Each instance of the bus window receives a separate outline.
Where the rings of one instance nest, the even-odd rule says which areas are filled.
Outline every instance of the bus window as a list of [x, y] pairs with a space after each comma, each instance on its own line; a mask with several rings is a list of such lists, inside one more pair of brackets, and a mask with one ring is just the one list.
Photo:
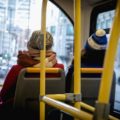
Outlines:
[[69, 19], [66, 16], [61, 10], [52, 3], [50, 2], [48, 2], [47, 15], [47, 29], [51, 34], [52, 32], [52, 34], [54, 38], [54, 44], [53, 48], [55, 52], [56, 51], [58, 58], [59, 62], [63, 63], [65, 67], [65, 71], [71, 62], [73, 54], [73, 26]]
[[[16, 64], [16, 62], [18, 50], [26, 50], [27, 42], [28, 41], [31, 34], [34, 30], [36, 30], [40, 29], [41, 17], [41, 0], [17, 0], [16, 2], [13, 0], [0, 0], [0, 84], [3, 84], [6, 74], [13, 64]], [[70, 21], [62, 11], [52, 3], [49, 0], [47, 10], [47, 30], [53, 35], [54, 39], [54, 48], [53, 46], [54, 51], [56, 51], [58, 59], [58, 61], [64, 64], [65, 68], [65, 70], [68, 66], [69, 62], [71, 62], [71, 59], [73, 55], [73, 26]], [[34, 14], [37, 13], [39, 14]]]
[[[13, 64], [16, 64], [16, 62], [18, 50], [25, 50], [27, 41], [28, 40], [31, 33], [34, 29], [37, 29], [41, 26], [38, 24], [40, 20], [40, 16], [38, 15], [33, 14], [34, 12], [39, 10], [39, 4], [40, 0], [20, 0], [16, 1], [12, 0], [0, 0], [0, 59], [0, 83], [3, 84], [6, 74]], [[33, 18], [37, 18], [33, 20]]]
[[111, 10], [111, 11], [100, 13], [98, 14], [97, 21], [96, 29], [100, 29], [100, 28], [104, 29], [108, 29], [112, 27], [112, 24], [114, 17], [115, 10]]
[[[103, 12], [98, 14], [97, 19], [96, 29], [98, 29], [102, 28], [106, 30], [107, 31], [109, 31], [109, 32], [107, 32], [107, 36], [109, 41], [110, 34], [109, 34], [110, 30], [111, 26], [112, 28], [112, 23], [114, 18], [115, 12], [115, 10], [110, 10], [112, 11]], [[114, 68], [116, 75], [116, 87], [115, 102], [115, 107], [114, 105], [115, 110], [120, 112], [120, 93], [119, 95], [120, 91], [120, 42], [119, 40], [118, 48], [115, 61]]]

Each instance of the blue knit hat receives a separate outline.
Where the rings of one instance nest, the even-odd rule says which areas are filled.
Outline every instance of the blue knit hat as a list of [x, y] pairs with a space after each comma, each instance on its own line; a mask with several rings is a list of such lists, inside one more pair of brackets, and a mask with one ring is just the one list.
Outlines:
[[89, 37], [86, 43], [85, 48], [87, 50], [91, 50], [89, 49], [96, 50], [105, 50], [107, 46], [107, 41], [106, 32], [102, 29], [100, 29], [98, 30]]

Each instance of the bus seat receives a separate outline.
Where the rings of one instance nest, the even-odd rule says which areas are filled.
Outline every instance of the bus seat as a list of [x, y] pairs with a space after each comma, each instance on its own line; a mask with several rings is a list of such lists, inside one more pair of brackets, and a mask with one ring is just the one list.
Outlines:
[[[100, 85], [100, 83], [101, 77], [98, 78], [98, 77], [94, 78], [82, 78], [82, 84], [81, 82], [82, 87], [81, 85], [82, 93], [82, 95], [83, 101], [93, 106], [95, 106], [95, 103], [98, 98], [99, 91]], [[110, 102], [110, 112], [112, 112], [114, 108], [115, 96], [115, 83], [116, 79], [115, 74], [114, 72], [112, 85], [111, 89]]]
[[[82, 101], [90, 105], [95, 106], [95, 103], [98, 98], [99, 91], [101, 78], [101, 73], [82, 73], [81, 76], [81, 87], [82, 97]], [[113, 78], [113, 80], [112, 85], [110, 99], [110, 111], [112, 112], [114, 108], [115, 96], [115, 88], [116, 82], [115, 84], [116, 80], [116, 76], [114, 71]], [[73, 92], [73, 88], [72, 87], [71, 92]]]
[[[27, 72], [27, 68], [23, 68], [25, 69], [22, 69], [19, 75], [17, 83], [15, 95], [14, 102], [14, 109], [17, 115], [21, 113], [22, 110], [22, 115], [20, 115], [18, 116], [23, 118], [21, 119], [39, 119], [39, 84], [40, 74], [38, 70], [38, 73], [31, 73]], [[58, 73], [46, 73], [46, 94], [61, 94], [65, 92], [65, 75], [64, 70], [56, 68], [52, 68], [53, 70], [57, 69], [59, 70]], [[49, 107], [51, 106], [46, 105], [46, 116], [52, 108], [53, 107]]]

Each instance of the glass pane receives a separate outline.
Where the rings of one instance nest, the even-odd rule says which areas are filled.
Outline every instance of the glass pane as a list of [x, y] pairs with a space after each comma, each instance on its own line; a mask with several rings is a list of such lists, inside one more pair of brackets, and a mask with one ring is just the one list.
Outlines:
[[54, 38], [54, 43], [53, 50], [56, 51], [58, 59], [58, 62], [63, 63], [65, 67], [65, 69], [66, 71], [68, 67], [71, 62], [73, 54], [73, 26], [69, 20], [60, 9], [55, 6], [55, 5], [50, 2], [48, 2], [47, 15], [47, 29], [51, 34], [52, 32], [52, 34]]
[[30, 35], [33, 30], [40, 28], [40, 14], [35, 14], [34, 15], [35, 11], [40, 11], [40, 1], [42, 0], [0, 0], [0, 83], [3, 83], [5, 77], [8, 71], [14, 63], [15, 65], [16, 63], [16, 57], [19, 49], [20, 50], [25, 50], [26, 48], [27, 41], [29, 40]]
[[[36, 30], [40, 29], [41, 21], [41, 0], [0, 0], [0, 84], [4, 82], [5, 77], [7, 73], [10, 69], [13, 64], [16, 64], [17, 54], [18, 54], [18, 50], [26, 50], [27, 48], [27, 41], [28, 41], [31, 34], [34, 30]], [[53, 35], [54, 39], [54, 45], [53, 50], [57, 52], [58, 62], [63, 63], [66, 71], [66, 69], [73, 55], [73, 27], [69, 20], [68, 19], [63, 13], [63, 12], [50, 2], [48, 2], [47, 15], [47, 30]]]
[[[115, 102], [115, 107], [114, 105], [115, 110], [119, 111], [120, 113], [120, 43], [119, 41], [118, 47], [117, 54], [116, 52], [116, 57], [115, 61], [114, 68], [116, 75], [116, 87]], [[106, 29], [110, 29], [112, 26], [113, 21], [115, 12], [115, 10], [110, 10], [112, 11], [109, 11], [98, 14], [97, 21], [96, 29], [101, 29], [99, 28]], [[107, 34], [108, 40], [109, 42], [110, 35], [111, 34]]]
[[109, 11], [98, 14], [97, 21], [96, 29], [100, 29], [100, 28], [104, 29], [111, 28], [112, 27], [112, 23], [114, 18], [114, 14], [115, 10], [111, 10], [113, 11]]

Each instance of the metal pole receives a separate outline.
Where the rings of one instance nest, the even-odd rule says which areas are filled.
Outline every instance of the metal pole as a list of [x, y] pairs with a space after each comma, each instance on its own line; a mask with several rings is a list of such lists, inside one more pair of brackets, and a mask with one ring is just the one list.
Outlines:
[[108, 46], [105, 57], [104, 67], [101, 81], [99, 94], [98, 99], [98, 101], [96, 103], [94, 118], [94, 120], [104, 120], [108, 119], [109, 111], [109, 103], [111, 88], [112, 83], [112, 79], [114, 68], [114, 63], [116, 55], [117, 48], [119, 40], [120, 32], [120, 0], [118, 0], [116, 11], [114, 19], [113, 26], [111, 32], [110, 40]]
[[102, 79], [100, 87], [99, 97], [98, 98], [98, 102], [103, 103], [107, 103], [109, 102], [110, 94], [111, 89], [112, 79], [114, 68], [114, 63], [116, 55], [117, 48], [120, 34], [120, 0], [118, 0], [116, 11], [116, 12], [113, 25], [111, 32], [110, 40], [109, 43], [106, 53], [105, 59], [103, 72]]
[[[40, 52], [40, 60], [41, 64], [40, 79], [40, 98], [45, 95], [45, 60], [46, 46], [46, 14], [47, 0], [43, 0], [42, 3], [42, 9], [41, 13], [42, 11], [41, 16], [42, 20], [41, 21], [41, 31], [43, 34], [44, 38], [43, 42], [44, 40], [43, 48]], [[40, 120], [45, 120], [45, 104], [41, 99], [40, 102]]]
[[63, 110], [63, 111], [68, 113], [69, 114], [70, 114], [76, 118], [78, 119], [85, 120], [92, 120], [92, 115], [82, 111], [78, 109], [66, 104], [55, 100], [45, 96], [44, 95], [43, 100], [44, 102], [58, 109]]
[[[80, 43], [81, 39], [81, 0], [74, 0], [74, 93], [75, 95], [79, 95], [81, 97], [81, 78], [80, 74], [81, 60], [80, 58], [81, 54], [80, 50], [81, 48], [81, 41]], [[74, 106], [79, 109], [80, 109], [80, 103], [81, 99], [80, 100], [75, 102]], [[75, 120], [77, 120], [76, 118]]]

